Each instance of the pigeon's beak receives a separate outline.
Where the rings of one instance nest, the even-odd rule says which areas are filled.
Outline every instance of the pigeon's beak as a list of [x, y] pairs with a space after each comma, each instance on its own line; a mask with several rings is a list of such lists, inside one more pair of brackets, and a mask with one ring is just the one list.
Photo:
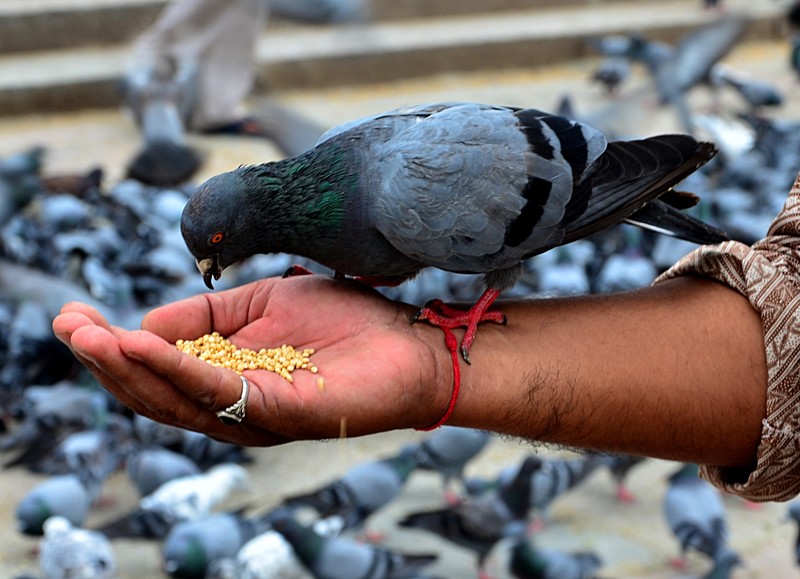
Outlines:
[[200, 260], [196, 260], [197, 267], [203, 277], [203, 281], [208, 288], [214, 290], [213, 285], [211, 281], [212, 275], [215, 280], [217, 280], [221, 277], [222, 269], [219, 264], [217, 256], [213, 256]]

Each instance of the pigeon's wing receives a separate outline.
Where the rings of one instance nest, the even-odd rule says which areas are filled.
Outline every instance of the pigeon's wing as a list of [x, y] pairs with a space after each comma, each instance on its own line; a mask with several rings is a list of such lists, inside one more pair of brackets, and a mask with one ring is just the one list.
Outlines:
[[346, 122], [331, 128], [322, 134], [315, 145], [318, 145], [348, 131], [355, 133], [369, 132], [372, 139], [379, 138], [383, 135], [384, 139], [389, 138], [399, 131], [431, 115], [460, 104], [452, 102], [439, 102], [399, 108]]
[[673, 58], [664, 65], [661, 72], [659, 82], [669, 84], [672, 88], [667, 90], [668, 95], [673, 91], [682, 92], [690, 88], [707, 77], [713, 66], [719, 62], [733, 47], [742, 35], [745, 28], [745, 21], [740, 17], [730, 16], [721, 19], [689, 35], [682, 40], [677, 47]]
[[392, 245], [402, 253], [423, 263], [452, 271], [478, 273], [513, 267], [525, 256], [561, 237], [560, 223], [574, 200], [573, 191], [605, 148], [607, 141], [601, 132], [587, 125], [531, 109], [521, 110], [473, 104], [462, 104], [443, 109], [409, 126], [388, 141], [372, 146], [369, 152], [376, 174], [369, 176], [373, 223]]

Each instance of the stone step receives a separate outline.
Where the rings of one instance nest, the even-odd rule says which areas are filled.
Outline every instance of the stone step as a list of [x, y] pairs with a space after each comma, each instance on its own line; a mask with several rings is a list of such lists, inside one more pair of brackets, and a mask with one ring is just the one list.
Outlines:
[[[131, 40], [154, 20], [167, 2], [163, 0], [83, 0], [79, 1], [49, 0], [3, 0], [0, 4], [0, 53], [7, 53], [122, 44]], [[370, 0], [371, 14], [375, 22], [481, 14], [575, 5], [598, 5], [606, 0]], [[280, 27], [287, 24], [278, 20]], [[643, 0], [626, 0], [639, 3]]]
[[[265, 34], [258, 46], [258, 88], [302, 89], [405, 79], [443, 73], [535, 67], [588, 55], [587, 37], [640, 30], [649, 37], [673, 42], [692, 29], [716, 17], [712, 13], [700, 11], [697, 0], [678, 0], [670, 2], [649, 4], [647, 11], [630, 1], [596, 3], [565, 7], [380, 22], [362, 27], [301, 27], [288, 30], [276, 28]], [[116, 106], [120, 102], [118, 88], [125, 67], [128, 45], [109, 46], [23, 53], [0, 57], [0, 114], [10, 114]], [[727, 1], [732, 9], [741, 9], [749, 17], [748, 39], [776, 38], [783, 33], [783, 12], [774, 2]]]

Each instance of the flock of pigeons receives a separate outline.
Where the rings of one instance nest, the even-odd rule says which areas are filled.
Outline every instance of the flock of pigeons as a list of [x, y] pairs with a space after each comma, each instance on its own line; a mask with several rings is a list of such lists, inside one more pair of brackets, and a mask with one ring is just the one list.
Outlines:
[[[44, 176], [44, 149], [37, 148], [0, 159], [0, 445], [5, 468], [26, 468], [43, 476], [15, 508], [19, 532], [42, 537], [39, 550], [40, 573], [47, 578], [116, 577], [113, 541], [121, 536], [160, 541], [165, 574], [176, 577], [317, 577], [337, 579], [427, 577], [426, 567], [437, 559], [436, 552], [406, 553], [386, 548], [368, 531], [370, 517], [398, 497], [416, 470], [432, 470], [443, 476], [442, 508], [407, 514], [397, 525], [424, 533], [434, 534], [476, 554], [476, 569], [485, 576], [487, 558], [503, 544], [508, 554], [508, 575], [520, 578], [578, 579], [602, 575], [602, 552], [566, 553], [538, 546], [536, 537], [552, 503], [576, 489], [598, 470], [610, 470], [619, 484], [619, 500], [627, 500], [624, 477], [643, 459], [605, 455], [547, 457], [532, 452], [494, 477], [464, 477], [465, 468], [493, 439], [488, 433], [446, 426], [379, 459], [358, 464], [341, 477], [303, 495], [286, 494], [268, 512], [220, 511], [215, 508], [246, 484], [251, 458], [244, 448], [133, 416], [105, 393], [52, 335], [50, 321], [66, 300], [91, 302], [116, 324], [135, 328], [147, 308], [206, 290], [177, 228], [191, 186], [163, 185], [128, 179], [107, 188], [100, 168], [85, 175]], [[776, 87], [719, 63], [743, 35], [745, 22], [728, 15], [671, 46], [636, 34], [595, 39], [591, 45], [606, 58], [591, 78], [607, 86], [610, 102], [625, 90], [630, 67], [643, 65], [664, 106], [674, 107], [685, 130], [715, 141], [721, 154], [681, 185], [703, 199], [695, 214], [748, 244], [763, 236], [783, 202], [800, 166], [800, 121], [781, 119], [778, 113], [785, 98]], [[511, 294], [544, 296], [621, 290], [644, 286], [693, 246], [625, 225], [528, 260], [524, 274]], [[677, 466], [662, 499], [665, 519], [681, 552], [698, 551], [709, 558], [709, 577], [726, 577], [743, 560], [729, 545], [725, 509], [719, 493], [697, 477], [696, 465]], [[394, 298], [420, 304], [433, 295], [446, 299], [470, 300], [481, 281], [431, 268], [409, 283], [382, 291]], [[91, 530], [84, 527], [108, 477], [123, 469], [141, 496], [137, 509]], [[222, 287], [281, 273], [298, 258], [280, 255], [254, 257], [219, 281]], [[701, 114], [691, 109], [689, 93], [703, 86], [737, 94], [742, 108]], [[788, 515], [800, 524], [800, 503], [792, 503]], [[580, 119], [565, 101], [560, 112]], [[584, 119], [613, 134], [590, 114]], [[800, 541], [795, 554], [800, 565]]]

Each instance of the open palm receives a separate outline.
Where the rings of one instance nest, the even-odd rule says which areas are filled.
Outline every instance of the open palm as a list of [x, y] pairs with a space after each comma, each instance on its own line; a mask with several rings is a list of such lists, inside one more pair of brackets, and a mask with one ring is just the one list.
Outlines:
[[[146, 316], [139, 332], [110, 327], [97, 312], [82, 304], [68, 304], [54, 322], [54, 330], [109, 391], [134, 410], [151, 418], [207, 433], [219, 438], [251, 445], [269, 445], [292, 440], [366, 434], [395, 428], [427, 426], [436, 420], [446, 406], [452, 372], [439, 331], [424, 324], [409, 325], [412, 306], [390, 301], [363, 285], [314, 275], [285, 279], [269, 279], [219, 293], [203, 294], [155, 309]], [[238, 400], [242, 383], [232, 371], [211, 366], [174, 348], [176, 339], [192, 339], [215, 330], [238, 346], [257, 350], [288, 344], [300, 349], [314, 348], [312, 359], [320, 373], [296, 370], [291, 383], [267, 370], [249, 370], [244, 373], [251, 386], [246, 420], [236, 427], [221, 425], [214, 413]]]

